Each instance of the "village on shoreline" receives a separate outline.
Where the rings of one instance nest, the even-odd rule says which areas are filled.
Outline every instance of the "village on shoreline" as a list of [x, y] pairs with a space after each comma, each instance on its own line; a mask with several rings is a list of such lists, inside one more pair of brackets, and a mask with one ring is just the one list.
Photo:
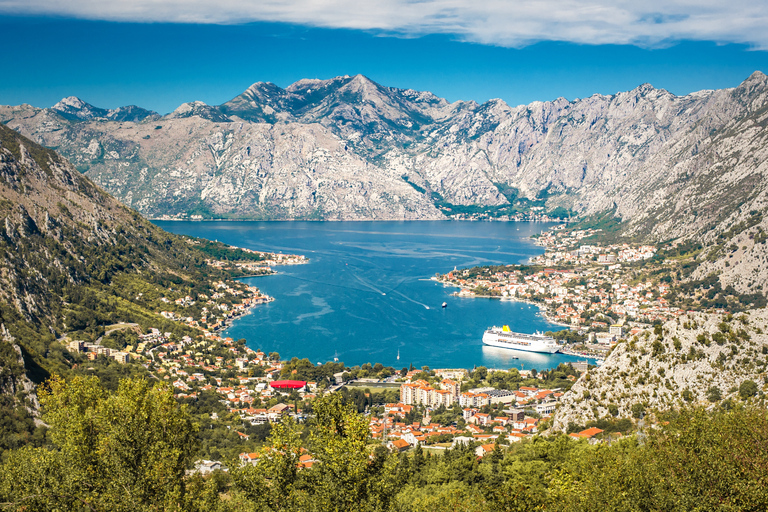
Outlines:
[[[69, 341], [70, 352], [86, 352], [89, 359], [110, 358], [118, 362], [142, 365], [150, 375], [173, 386], [176, 398], [182, 402], [215, 404], [199, 408], [209, 426], [225, 427], [234, 440], [207, 455], [213, 457], [234, 449], [244, 463], [256, 463], [269, 426], [289, 418], [302, 423], [311, 407], [312, 399], [325, 392], [344, 392], [357, 402], [359, 412], [369, 413], [372, 439], [385, 442], [390, 449], [401, 451], [420, 446], [438, 450], [473, 442], [479, 457], [493, 450], [495, 443], [513, 444], [547, 429], [562, 396], [592, 366], [585, 360], [545, 371], [483, 368], [465, 369], [396, 368], [370, 363], [349, 368], [337, 361], [316, 365], [305, 359], [281, 360], [280, 355], [246, 347], [246, 340], [221, 337], [220, 332], [253, 307], [275, 300], [240, 281], [216, 282], [217, 293], [205, 299], [199, 318], [184, 312], [196, 305], [192, 297], [162, 298], [169, 310], [158, 312], [163, 317], [199, 331], [199, 336], [179, 336], [154, 328], [142, 333], [135, 324], [112, 326], [110, 331], [129, 330], [135, 342], [118, 351], [97, 343]], [[459, 287], [458, 296], [522, 301], [541, 306], [548, 320], [569, 328], [552, 334], [563, 343], [562, 352], [596, 358], [607, 356], [617, 343], [685, 312], [665, 299], [672, 285], [664, 280], [637, 280], [638, 264], [652, 260], [659, 250], [653, 246], [584, 244], [583, 239], [595, 236], [595, 229], [570, 232], [557, 228], [541, 233], [536, 242], [545, 247], [545, 254], [532, 258], [529, 264], [459, 269], [432, 278], [445, 285]], [[303, 255], [267, 255], [259, 262], [224, 262], [210, 259], [209, 264], [221, 268], [235, 266], [241, 275], [272, 275], [274, 266], [308, 263]], [[574, 437], [599, 440], [632, 427], [631, 422], [606, 429], [591, 427], [569, 433]], [[218, 462], [207, 461], [198, 468], [203, 472], [215, 469]]]

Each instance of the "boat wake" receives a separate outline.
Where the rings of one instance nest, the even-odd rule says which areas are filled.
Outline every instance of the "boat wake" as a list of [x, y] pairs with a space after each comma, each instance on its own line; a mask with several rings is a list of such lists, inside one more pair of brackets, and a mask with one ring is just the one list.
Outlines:
[[415, 300], [409, 297], [402, 293], [395, 290], [391, 290], [390, 293], [394, 293], [415, 304], [423, 306], [425, 309], [429, 310], [430, 308], [429, 306], [425, 304]]

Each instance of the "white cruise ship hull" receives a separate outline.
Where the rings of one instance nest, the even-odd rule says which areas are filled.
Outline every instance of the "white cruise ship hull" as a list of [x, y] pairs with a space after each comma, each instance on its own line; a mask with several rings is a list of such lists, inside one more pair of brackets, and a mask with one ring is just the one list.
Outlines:
[[498, 328], [494, 327], [487, 330], [484, 334], [482, 340], [485, 345], [496, 347], [536, 353], [555, 353], [559, 351], [559, 347], [554, 339], [550, 337], [538, 334], [531, 335], [531, 334], [516, 333]]

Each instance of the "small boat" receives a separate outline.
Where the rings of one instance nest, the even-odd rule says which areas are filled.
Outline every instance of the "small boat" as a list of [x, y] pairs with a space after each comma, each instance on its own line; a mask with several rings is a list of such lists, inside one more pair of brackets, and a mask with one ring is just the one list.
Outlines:
[[400, 359], [399, 349], [397, 355], [397, 360], [401, 360]]
[[447, 308], [447, 302], [443, 302], [442, 304], [442, 308]]

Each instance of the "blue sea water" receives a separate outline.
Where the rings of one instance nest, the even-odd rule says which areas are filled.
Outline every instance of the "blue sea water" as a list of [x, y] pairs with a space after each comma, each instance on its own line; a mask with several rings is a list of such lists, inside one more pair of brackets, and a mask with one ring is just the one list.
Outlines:
[[485, 328], [506, 323], [515, 331], [526, 332], [563, 329], [546, 321], [535, 305], [495, 299], [452, 297], [457, 288], [446, 287], [429, 279], [437, 273], [478, 265], [522, 263], [543, 250], [531, 243], [529, 236], [550, 227], [546, 223], [516, 222], [200, 222], [155, 221], [157, 225], [171, 232], [221, 241], [236, 246], [264, 251], [303, 254], [310, 259], [310, 264], [276, 267], [279, 275], [244, 279], [276, 300], [235, 321], [224, 335], [246, 339], [249, 348], [280, 352], [281, 358], [308, 358], [314, 363], [338, 359], [350, 366], [369, 362], [400, 367], [415, 366], [471, 368], [482, 365], [495, 368], [547, 369], [578, 358], [572, 356], [535, 354], [483, 346], [481, 339]]

